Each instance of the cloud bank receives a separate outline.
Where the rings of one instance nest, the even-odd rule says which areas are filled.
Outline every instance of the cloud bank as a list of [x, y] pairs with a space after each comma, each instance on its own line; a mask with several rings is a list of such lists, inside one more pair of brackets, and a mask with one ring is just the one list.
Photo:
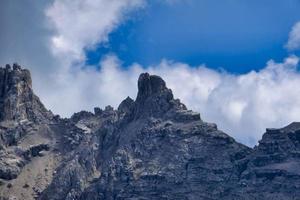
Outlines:
[[[300, 74], [297, 70], [299, 58], [295, 56], [288, 57], [284, 62], [280, 63], [269, 61], [265, 68], [257, 72], [253, 71], [242, 75], [235, 75], [220, 71], [213, 70], [204, 66], [193, 67], [186, 64], [163, 60], [160, 64], [155, 66], [143, 67], [137, 64], [129, 66], [125, 71], [117, 57], [110, 55], [100, 62], [101, 70], [91, 69], [78, 71], [76, 75], [70, 76], [63, 88], [55, 93], [53, 93], [53, 98], [47, 100], [47, 105], [53, 105], [55, 111], [66, 114], [69, 114], [82, 108], [92, 110], [94, 106], [99, 106], [103, 107], [109, 104], [117, 107], [120, 102], [128, 96], [135, 98], [137, 90], [137, 79], [140, 73], [146, 71], [152, 74], [157, 74], [164, 78], [167, 83], [168, 87], [172, 89], [176, 98], [180, 98], [189, 108], [201, 113], [202, 118], [206, 121], [217, 123], [219, 127], [240, 141], [249, 145], [254, 145], [260, 138], [266, 127], [281, 127], [293, 121], [299, 121], [300, 111], [300, 89], [298, 86], [300, 83]], [[60, 103], [63, 98], [65, 103]]]
[[[22, 24], [30, 22], [36, 28], [24, 33], [25, 27], [19, 29], [25, 37], [12, 36], [20, 39], [15, 45], [10, 44], [12, 49], [4, 56], [1, 52], [0, 63], [11, 62], [17, 54], [17, 61], [30, 68], [33, 73], [34, 84], [35, 90], [47, 107], [55, 113], [66, 116], [83, 109], [90, 110], [97, 106], [103, 107], [109, 105], [116, 107], [127, 96], [136, 97], [137, 87], [137, 80], [140, 73], [145, 71], [159, 75], [167, 82], [168, 87], [172, 89], [176, 98], [180, 98], [190, 109], [200, 112], [203, 120], [217, 123], [220, 128], [243, 143], [253, 146], [259, 140], [266, 127], [281, 127], [293, 121], [300, 121], [300, 74], [297, 69], [299, 61], [298, 56], [290, 56], [280, 63], [268, 61], [265, 67], [260, 70], [238, 75], [211, 69], [206, 65], [192, 66], [184, 63], [162, 60], [160, 64], [153, 66], [143, 66], [136, 64], [129, 66], [122, 66], [122, 61], [118, 59], [117, 55], [108, 55], [95, 66], [85, 66], [86, 49], [93, 49], [95, 45], [109, 42], [107, 36], [130, 17], [130, 13], [138, 9], [144, 9], [147, 4], [145, 0], [80, 0], [50, 1], [44, 0], [37, 8], [31, 4], [22, 6], [28, 6], [28, 10], [20, 9], [26, 17], [15, 19]], [[290, 50], [299, 48], [299, 23], [292, 28], [287, 46]], [[10, 23], [4, 31], [8, 37], [1, 36], [1, 43], [6, 41], [17, 23]], [[12, 4], [7, 9], [11, 14], [19, 4]], [[19, 53], [15, 54], [14, 49], [18, 49]]]

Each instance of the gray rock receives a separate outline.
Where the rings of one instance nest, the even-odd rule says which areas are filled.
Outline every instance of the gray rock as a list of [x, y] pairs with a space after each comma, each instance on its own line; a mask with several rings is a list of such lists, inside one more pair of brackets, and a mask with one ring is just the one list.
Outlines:
[[101, 115], [103, 111], [102, 110], [101, 108], [97, 107], [95, 107], [94, 110], [94, 114], [97, 115]]
[[23, 69], [17, 64], [13, 64], [13, 70], [11, 70], [9, 65], [6, 66], [6, 68], [0, 68], [0, 120], [14, 120], [18, 121], [25, 120], [34, 121], [38, 122], [48, 120], [52, 117], [52, 113], [45, 109], [45, 108], [37, 96], [35, 96], [32, 90], [32, 83], [30, 73], [27, 69]]
[[134, 106], [134, 100], [132, 99], [128, 96], [125, 100], [122, 101], [118, 108], [118, 112], [119, 111], [123, 113], [132, 113]]
[[[58, 200], [85, 199], [187, 199], [191, 200], [212, 199], [234, 199], [238, 200], [255, 199], [299, 199], [300, 179], [300, 123], [294, 123], [281, 129], [268, 129], [259, 144], [253, 149], [237, 142], [231, 137], [218, 129], [216, 124], [206, 123], [201, 119], [200, 114], [189, 110], [179, 100], [174, 98], [171, 90], [166, 87], [166, 83], [160, 77], [143, 73], [138, 80], [138, 93], [135, 101], [128, 97], [121, 103], [116, 111], [109, 105], [103, 110], [95, 108], [94, 113], [83, 111], [76, 113], [70, 118], [62, 119], [58, 116], [54, 116], [44, 108], [32, 91], [30, 73], [15, 64], [12, 71], [9, 66], [0, 70], [0, 107], [1, 111], [0, 130], [1, 139], [0, 162], [0, 178], [10, 182], [14, 178], [16, 186], [24, 166], [29, 163], [44, 158], [37, 156], [43, 152], [44, 157], [49, 153], [61, 157], [56, 166], [40, 166], [45, 172], [52, 171], [53, 177], [46, 186], [33, 194], [32, 198]], [[43, 139], [44, 142], [21, 148], [28, 137], [38, 140]], [[4, 191], [5, 183], [0, 189]], [[10, 194], [16, 196], [20, 194]]]
[[[245, 196], [250, 197], [247, 199], [273, 199], [277, 200], [282, 199], [286, 199], [290, 200], [295, 199], [299, 199], [300, 195], [300, 170], [298, 166], [300, 166], [300, 123], [293, 123], [281, 129], [268, 129], [264, 135], [258, 146], [255, 147], [253, 153], [247, 156], [246, 163], [242, 172], [237, 186], [232, 193], [240, 199]], [[243, 183], [244, 187], [237, 187]], [[227, 199], [231, 199], [230, 195]]]

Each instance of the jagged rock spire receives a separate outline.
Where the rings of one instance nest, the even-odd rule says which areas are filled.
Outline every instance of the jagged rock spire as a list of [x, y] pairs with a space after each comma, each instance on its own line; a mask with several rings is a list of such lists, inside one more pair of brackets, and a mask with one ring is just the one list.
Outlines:
[[142, 73], [139, 78], [138, 81], [138, 90], [137, 101], [139, 102], [143, 101], [148, 98], [153, 96], [154, 95], [166, 95], [167, 100], [169, 100], [173, 99], [173, 95], [171, 90], [166, 87], [166, 83], [165, 82], [161, 77], [154, 75], [150, 75], [147, 73]]
[[135, 118], [140, 118], [152, 116], [153, 117], [161, 117], [168, 111], [172, 109], [186, 110], [186, 108], [179, 100], [175, 100], [173, 96], [172, 90], [167, 88], [165, 81], [161, 77], [154, 75], [150, 75], [147, 73], [142, 73], [139, 78], [138, 83], [138, 92], [137, 97], [135, 103]]
[[128, 96], [127, 98], [122, 101], [118, 108], [118, 111], [125, 113], [130, 113], [132, 110], [134, 106], [134, 100], [132, 99]]
[[11, 66], [7, 64], [5, 68], [0, 68], [0, 120], [24, 120], [26, 119], [32, 121], [42, 121], [48, 119], [52, 116], [52, 113], [45, 109], [45, 108], [37, 96], [33, 94], [31, 76], [29, 70], [20, 68], [22, 67], [15, 63], [13, 65], [13, 69], [11, 69]]

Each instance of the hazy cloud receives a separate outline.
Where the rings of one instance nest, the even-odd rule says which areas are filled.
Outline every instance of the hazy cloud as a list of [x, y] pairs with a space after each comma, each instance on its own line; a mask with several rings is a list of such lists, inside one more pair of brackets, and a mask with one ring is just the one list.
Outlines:
[[289, 50], [296, 50], [300, 49], [300, 22], [297, 22], [292, 28], [291, 32], [289, 33], [289, 37], [288, 41], [286, 45], [286, 48]]
[[32, 1], [6, 0], [2, 0], [0, 4], [0, 23], [1, 27], [0, 36], [1, 51], [0, 56], [0, 65], [4, 65], [8, 63], [18, 62], [23, 65], [31, 69], [35, 76], [41, 73], [46, 74], [52, 71], [51, 66], [58, 66], [55, 58], [49, 50], [49, 39], [53, 34], [47, 27], [44, 9], [50, 5], [51, 1], [47, 0]]

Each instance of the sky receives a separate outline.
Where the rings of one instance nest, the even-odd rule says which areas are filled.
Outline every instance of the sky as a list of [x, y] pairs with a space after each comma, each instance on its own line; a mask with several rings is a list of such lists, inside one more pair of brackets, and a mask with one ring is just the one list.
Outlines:
[[95, 106], [104, 107], [110, 104], [116, 108], [120, 102], [128, 96], [135, 98], [137, 90], [137, 80], [140, 73], [147, 71], [161, 76], [172, 90], [176, 98], [180, 98], [189, 108], [200, 113], [203, 120], [217, 123], [218, 127], [239, 141], [253, 147], [259, 140], [267, 127], [279, 128], [295, 121], [300, 121], [300, 75], [299, 68], [300, 46], [300, 0], [275, 1], [271, 0], [226, 0], [222, 1], [212, 0], [42, 0], [1, 0], [0, 5], [0, 65], [16, 62], [31, 70], [34, 90], [48, 109], [64, 117], [68, 117], [81, 110], [93, 110]]

